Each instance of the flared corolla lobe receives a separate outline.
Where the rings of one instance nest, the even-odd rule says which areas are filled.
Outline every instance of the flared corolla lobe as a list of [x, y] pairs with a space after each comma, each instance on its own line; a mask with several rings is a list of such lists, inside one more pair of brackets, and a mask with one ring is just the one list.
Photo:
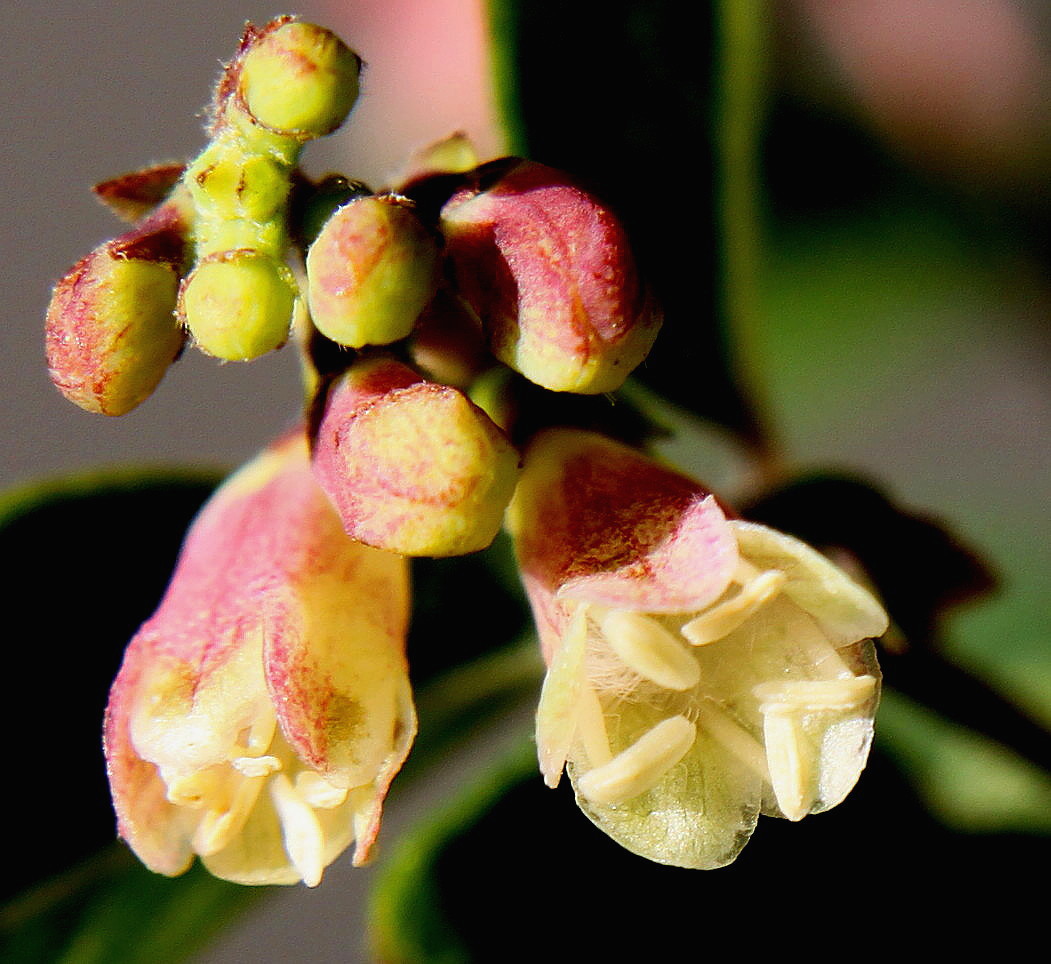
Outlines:
[[791, 537], [758, 525], [727, 519], [716, 500], [697, 484], [624, 446], [585, 432], [554, 430], [539, 435], [526, 453], [523, 474], [508, 517], [548, 668], [536, 724], [541, 770], [552, 787], [566, 765], [580, 806], [592, 821], [628, 849], [661, 863], [710, 869], [731, 862], [747, 842], [760, 812], [795, 819], [835, 806], [850, 791], [867, 759], [880, 679], [870, 640], [886, 631], [887, 617], [875, 599], [823, 556]]
[[246, 884], [318, 883], [325, 867], [355, 841], [354, 863], [364, 863], [378, 831], [383, 798], [411, 745], [416, 726], [403, 649], [409, 608], [406, 560], [350, 541], [311, 473], [305, 438], [299, 434], [277, 444], [226, 482], [192, 525], [166, 597], [130, 643], [110, 697], [105, 726], [106, 758], [120, 834], [150, 869], [173, 876], [185, 870], [196, 854], [216, 876]]
[[532, 381], [556, 392], [599, 393], [616, 390], [649, 352], [660, 326], [660, 315], [639, 276], [627, 237], [615, 214], [557, 170], [533, 162], [518, 161], [488, 187], [467, 187], [453, 196], [442, 210], [441, 223], [459, 291], [485, 326], [493, 354]]
[[519, 454], [488, 416], [456, 388], [427, 382], [413, 370], [391, 358], [383, 356], [358, 360], [330, 389], [314, 447], [314, 465], [318, 480], [337, 508], [348, 535], [367, 544], [412, 556], [450, 556], [475, 551], [489, 546], [498, 531], [517, 478]]
[[115, 416], [126, 414], [151, 395], [184, 345], [184, 334], [174, 315], [188, 229], [184, 210], [178, 202], [165, 203], [133, 230], [100, 246], [76, 264], [56, 285], [47, 311], [45, 331], [47, 361], [52, 382], [71, 401], [87, 411]]

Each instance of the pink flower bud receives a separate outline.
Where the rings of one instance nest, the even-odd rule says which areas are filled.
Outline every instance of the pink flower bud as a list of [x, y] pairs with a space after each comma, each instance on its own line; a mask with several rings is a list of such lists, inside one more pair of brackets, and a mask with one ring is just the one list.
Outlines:
[[412, 745], [416, 724], [403, 651], [409, 606], [406, 560], [350, 541], [312, 475], [304, 436], [296, 435], [278, 443], [223, 484], [190, 529], [171, 583], [161, 605], [131, 641], [110, 696], [105, 725], [105, 750], [120, 833], [149, 868], [171, 876], [185, 871], [196, 853], [216, 876], [247, 884], [318, 883], [324, 868], [355, 840], [355, 864], [364, 863], [378, 831], [383, 797]]
[[558, 171], [532, 162], [518, 161], [488, 187], [473, 186], [456, 193], [442, 209], [441, 223], [460, 292], [481, 319], [495, 356], [528, 378], [547, 389], [592, 394], [616, 390], [647, 354], [659, 330], [661, 317], [640, 279], [625, 231], [612, 212]]
[[870, 594], [812, 548], [775, 530], [726, 518], [717, 500], [701, 486], [618, 443], [583, 431], [554, 430], [541, 434], [526, 452], [523, 474], [508, 519], [548, 668], [536, 721], [541, 770], [552, 787], [566, 765], [584, 814], [628, 849], [661, 863], [709, 869], [732, 862], [751, 834], [760, 812], [795, 819], [835, 806], [850, 791], [867, 759], [880, 679], [870, 639], [885, 632], [888, 617]]
[[325, 336], [340, 344], [357, 348], [369, 345], [385, 345], [408, 336], [421, 312], [438, 289], [440, 264], [437, 242], [417, 218], [409, 201], [394, 194], [355, 198], [335, 211], [311, 246], [307, 257], [308, 297], [313, 323]]
[[164, 205], [132, 231], [102, 245], [78, 263], [56, 284], [46, 317], [46, 350], [51, 380], [68, 399], [87, 411], [120, 416], [132, 410], [152, 393], [183, 346], [184, 334], [174, 315], [187, 229], [178, 205], [171, 203]]
[[392, 358], [379, 357], [360, 360], [331, 388], [315, 444], [314, 463], [318, 480], [337, 508], [347, 533], [364, 543], [408, 555], [431, 556], [459, 555], [485, 548], [497, 534], [517, 477], [518, 453], [486, 415], [457, 389], [428, 382]]

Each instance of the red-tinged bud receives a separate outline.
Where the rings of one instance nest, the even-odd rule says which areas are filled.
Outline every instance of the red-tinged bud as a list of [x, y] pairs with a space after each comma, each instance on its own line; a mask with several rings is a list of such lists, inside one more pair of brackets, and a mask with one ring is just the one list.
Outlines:
[[366, 544], [413, 556], [457, 556], [487, 547], [498, 531], [517, 478], [518, 453], [485, 413], [454, 388], [427, 382], [406, 366], [388, 357], [359, 360], [331, 389], [315, 443], [314, 466], [318, 480], [339, 511], [346, 533]]
[[537, 740], [542, 772], [552, 787], [567, 767], [580, 807], [596, 825], [633, 852], [665, 864], [706, 869], [730, 863], [748, 840], [760, 812], [796, 820], [836, 805], [849, 793], [867, 759], [880, 685], [871, 639], [887, 630], [887, 618], [877, 600], [830, 561], [796, 539], [759, 525], [726, 518], [718, 502], [702, 486], [618, 443], [583, 431], [551, 430], [540, 434], [526, 452], [522, 478], [507, 516], [548, 668], [537, 717]]
[[409, 335], [419, 315], [438, 289], [440, 270], [438, 243], [417, 218], [410, 201], [397, 195], [357, 197], [338, 209], [330, 218], [311, 247], [307, 257], [308, 299], [314, 324], [327, 338], [349, 347], [390, 344]]
[[66, 397], [85, 410], [115, 416], [131, 411], [152, 393], [182, 348], [185, 336], [174, 315], [185, 244], [185, 224], [177, 204], [165, 204], [137, 228], [100, 246], [74, 266], [55, 287], [46, 317], [46, 350], [51, 380]]
[[480, 374], [494, 363], [487, 349], [483, 332], [475, 318], [455, 298], [440, 290], [418, 319], [408, 346], [412, 361], [429, 379], [466, 390]]
[[639, 276], [624, 228], [610, 210], [559, 172], [540, 164], [520, 160], [488, 187], [469, 187], [455, 194], [443, 208], [441, 222], [460, 292], [483, 322], [494, 355], [535, 383], [552, 390], [592, 394], [616, 390], [647, 354], [660, 328], [660, 315]]

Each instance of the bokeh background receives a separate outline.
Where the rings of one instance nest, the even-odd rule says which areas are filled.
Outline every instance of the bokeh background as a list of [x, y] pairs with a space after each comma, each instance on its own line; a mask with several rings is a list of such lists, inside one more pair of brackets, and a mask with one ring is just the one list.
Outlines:
[[[783, 0], [765, 5], [771, 57], [763, 159], [761, 327], [749, 346], [748, 366], [793, 466], [847, 468], [875, 480], [901, 504], [944, 521], [990, 563], [1001, 579], [996, 597], [955, 613], [946, 633], [953, 658], [1051, 725], [1051, 291], [1047, 234], [1051, 209], [1051, 8], [1035, 0]], [[48, 2], [7, 8], [0, 68], [4, 90], [0, 284], [3, 484], [128, 460], [232, 466], [249, 456], [296, 416], [299, 392], [293, 357], [283, 352], [249, 365], [220, 365], [188, 351], [147, 404], [119, 421], [87, 416], [63, 401], [47, 382], [40, 329], [50, 286], [66, 268], [119, 226], [89, 195], [90, 184], [146, 163], [192, 156], [203, 144], [200, 117], [221, 59], [230, 55], [245, 19], [264, 21], [281, 10], [257, 3], [117, 3]], [[467, 130], [485, 158], [504, 148], [490, 86], [482, 8], [473, 0], [347, 0], [300, 3], [293, 12], [337, 30], [369, 63], [362, 101], [343, 131], [306, 151], [308, 172], [337, 170], [381, 185], [410, 150], [455, 130]], [[1051, 828], [1049, 780], [974, 734], [939, 722], [903, 698], [891, 698], [882, 713], [883, 732], [938, 819], [973, 832], [1047, 833]], [[201, 960], [352, 960], [360, 947], [363, 887], [369, 878], [342, 861], [315, 894], [299, 889], [269, 897]], [[635, 187], [672, 212], [688, 192], [708, 191], [705, 130], [683, 127], [680, 145]], [[668, 251], [686, 251], [704, 227], [669, 217]], [[468, 755], [430, 790], [441, 799], [478, 762]], [[597, 91], [568, 91], [550, 110], [586, 110]], [[683, 36], [708, 36], [703, 6], [683, 12]], [[707, 71], [709, 63], [678, 48], [668, 70]], [[399, 802], [387, 829], [394, 832], [429, 804]], [[552, 49], [559, 50], [559, 5], [551, 5]], [[609, 16], [623, 16], [631, 4], [615, 3]], [[639, 49], [640, 64], [662, 53]]]

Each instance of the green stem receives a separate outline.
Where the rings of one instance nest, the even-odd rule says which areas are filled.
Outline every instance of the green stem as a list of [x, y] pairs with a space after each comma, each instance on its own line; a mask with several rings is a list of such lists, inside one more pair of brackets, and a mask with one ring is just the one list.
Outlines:
[[516, 5], [508, 0], [487, 0], [484, 8], [490, 41], [488, 45], [489, 71], [497, 114], [502, 126], [507, 150], [511, 155], [528, 156], [525, 128], [518, 96], [516, 62], [516, 38], [519, 34]]
[[742, 396], [750, 401], [749, 418], [752, 440], [767, 476], [772, 481], [781, 475], [780, 462], [766, 417], [760, 417], [766, 408], [759, 384], [759, 336], [761, 321], [759, 290], [761, 263], [761, 201], [760, 146], [766, 91], [767, 8], [763, 0], [718, 0], [715, 7], [715, 50], [714, 97], [716, 212], [720, 265], [720, 284], [728, 352]]

